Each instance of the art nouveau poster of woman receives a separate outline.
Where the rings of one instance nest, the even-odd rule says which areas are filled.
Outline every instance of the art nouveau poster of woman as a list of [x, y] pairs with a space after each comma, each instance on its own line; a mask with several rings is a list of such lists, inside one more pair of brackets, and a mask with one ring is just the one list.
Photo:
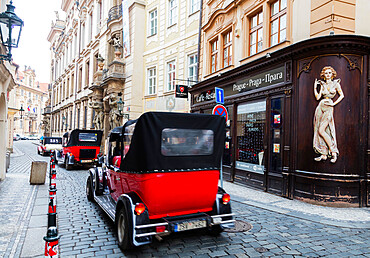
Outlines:
[[[314, 130], [313, 147], [316, 153], [320, 154], [320, 156], [315, 158], [316, 161], [326, 160], [329, 156], [331, 162], [335, 163], [339, 154], [336, 137], [334, 117], [334, 106], [340, 102], [345, 97], [340, 85], [340, 79], [335, 79], [337, 75], [336, 71], [330, 66], [325, 66], [320, 73], [321, 80], [315, 79], [314, 86], [314, 93], [316, 100], [320, 100], [320, 101], [315, 111], [314, 118]], [[333, 100], [338, 92], [338, 97], [334, 102]]]

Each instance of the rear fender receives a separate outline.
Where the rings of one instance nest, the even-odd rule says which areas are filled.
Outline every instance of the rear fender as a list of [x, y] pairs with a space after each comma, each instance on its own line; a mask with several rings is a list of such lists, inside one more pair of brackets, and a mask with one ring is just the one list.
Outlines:
[[138, 246], [151, 243], [152, 241], [152, 236], [136, 238], [136, 234], [146, 232], [142, 230], [139, 232], [134, 228], [139, 225], [149, 224], [149, 214], [147, 206], [145, 212], [140, 215], [136, 215], [134, 211], [136, 203], [142, 203], [145, 205], [137, 194], [133, 192], [130, 193], [121, 195], [117, 201], [116, 212], [116, 224], [118, 218], [117, 214], [122, 207], [125, 207], [127, 214], [129, 223], [130, 239], [131, 243], [135, 246]]
[[[218, 189], [218, 192], [216, 196], [216, 200], [213, 206], [212, 212], [209, 214], [212, 215], [231, 214], [232, 213], [231, 209], [231, 205], [230, 202], [226, 204], [223, 204], [222, 197], [224, 193], [226, 193], [220, 186]], [[232, 219], [231, 215], [230, 217], [224, 217], [223, 220], [230, 220]]]
[[106, 180], [104, 176], [104, 172], [102, 168], [100, 167], [95, 167], [90, 169], [93, 181], [93, 185], [95, 190], [95, 194], [98, 195], [99, 195], [103, 194], [106, 183], [105, 184]]

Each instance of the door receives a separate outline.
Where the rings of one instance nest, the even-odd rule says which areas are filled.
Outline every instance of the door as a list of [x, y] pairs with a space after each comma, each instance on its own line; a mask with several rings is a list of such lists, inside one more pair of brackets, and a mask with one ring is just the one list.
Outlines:
[[268, 150], [269, 152], [269, 159], [268, 170], [266, 180], [266, 189], [270, 192], [272, 192], [280, 194], [282, 189], [282, 155], [283, 151], [282, 148], [283, 144], [282, 140], [284, 131], [283, 130], [283, 126], [284, 116], [283, 118], [284, 110], [284, 97], [277, 97], [275, 98], [271, 98], [270, 105], [270, 113], [269, 136], [268, 140], [269, 146]]

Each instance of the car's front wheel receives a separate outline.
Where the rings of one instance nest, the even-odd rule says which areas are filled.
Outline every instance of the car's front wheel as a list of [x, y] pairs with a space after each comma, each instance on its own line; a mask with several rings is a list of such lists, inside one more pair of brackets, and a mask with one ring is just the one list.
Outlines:
[[129, 226], [127, 218], [126, 210], [123, 206], [118, 213], [117, 227], [118, 245], [122, 251], [128, 250], [128, 249], [132, 248], [132, 246], [130, 242], [129, 231]]

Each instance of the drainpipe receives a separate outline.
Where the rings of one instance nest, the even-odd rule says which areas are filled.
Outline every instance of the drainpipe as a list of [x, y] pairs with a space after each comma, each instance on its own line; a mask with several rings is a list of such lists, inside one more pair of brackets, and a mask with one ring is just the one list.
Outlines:
[[200, 59], [200, 51], [201, 37], [202, 19], [203, 4], [203, 0], [201, 0], [200, 3], [199, 23], [198, 41], [197, 58], [197, 76], [196, 78], [199, 83], [199, 79]]

